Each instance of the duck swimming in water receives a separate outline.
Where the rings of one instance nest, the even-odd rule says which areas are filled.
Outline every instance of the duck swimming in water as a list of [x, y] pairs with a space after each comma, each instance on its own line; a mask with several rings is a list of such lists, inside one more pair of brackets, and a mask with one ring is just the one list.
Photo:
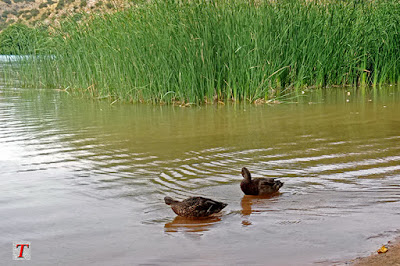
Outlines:
[[180, 202], [175, 200], [170, 197], [165, 197], [164, 199], [166, 204], [171, 206], [172, 210], [179, 216], [185, 217], [196, 218], [207, 217], [215, 213], [217, 213], [227, 206], [227, 204], [210, 199], [201, 197], [191, 197]]
[[243, 192], [247, 195], [270, 195], [279, 191], [279, 190], [283, 185], [284, 183], [280, 181], [273, 178], [256, 178], [252, 179], [251, 176], [250, 171], [245, 167], [243, 167], [241, 173], [244, 179], [242, 180], [240, 185]]

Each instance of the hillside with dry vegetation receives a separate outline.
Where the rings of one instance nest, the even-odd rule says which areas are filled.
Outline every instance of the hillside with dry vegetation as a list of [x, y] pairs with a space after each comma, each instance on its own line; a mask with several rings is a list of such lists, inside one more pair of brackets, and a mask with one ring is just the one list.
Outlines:
[[103, 12], [112, 12], [130, 5], [127, 0], [123, 0], [0, 0], [0, 30], [6, 28], [9, 24], [20, 23], [32, 26], [38, 25], [48, 25], [56, 23], [62, 19], [71, 16], [78, 21], [82, 17], [82, 13]]

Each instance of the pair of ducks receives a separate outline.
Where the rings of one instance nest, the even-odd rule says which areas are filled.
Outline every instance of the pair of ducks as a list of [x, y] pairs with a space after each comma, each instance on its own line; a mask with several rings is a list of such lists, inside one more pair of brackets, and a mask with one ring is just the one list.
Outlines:
[[[215, 213], [217, 213], [227, 206], [227, 204], [210, 199], [201, 197], [191, 197], [180, 202], [172, 199], [171, 197], [165, 197], [164, 199], [166, 204], [171, 206], [172, 210], [179, 216], [191, 218], [200, 218], [207, 217]], [[280, 181], [273, 178], [258, 178], [252, 179], [250, 172], [246, 167], [243, 167], [241, 173], [244, 179], [242, 180], [240, 185], [243, 192], [247, 195], [269, 195], [278, 192], [284, 183]]]

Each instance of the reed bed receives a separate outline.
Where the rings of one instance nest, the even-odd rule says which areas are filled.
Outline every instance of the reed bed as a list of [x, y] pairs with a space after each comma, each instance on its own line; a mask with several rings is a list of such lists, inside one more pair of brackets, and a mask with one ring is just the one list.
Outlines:
[[398, 83], [400, 78], [400, 3], [394, 0], [356, 1], [313, 1], [291, 0], [267, 1], [199, 1], [156, 1], [142, 1], [132, 8], [115, 13], [86, 17], [85, 22], [65, 21], [50, 37], [54, 45], [48, 48], [49, 57], [36, 57], [22, 67], [19, 75], [27, 86], [40, 86], [88, 93], [95, 97], [134, 102], [173, 103], [199, 103], [219, 101], [267, 101], [272, 98], [285, 95], [289, 90], [310, 87], [377, 85], [385, 83]]

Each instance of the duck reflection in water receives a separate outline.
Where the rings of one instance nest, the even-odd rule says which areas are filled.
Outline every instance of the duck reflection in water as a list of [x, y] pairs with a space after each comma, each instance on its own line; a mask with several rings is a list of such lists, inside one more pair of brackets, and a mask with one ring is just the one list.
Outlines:
[[213, 216], [199, 219], [199, 218], [196, 219], [178, 216], [176, 216], [174, 220], [171, 222], [165, 224], [164, 229], [165, 227], [165, 232], [183, 232], [198, 233], [210, 230], [211, 227], [222, 219], [218, 216]]
[[259, 196], [245, 195], [242, 197], [241, 204], [242, 209], [241, 212], [244, 217], [246, 219], [242, 221], [242, 225], [244, 226], [248, 226], [252, 224], [251, 221], [248, 220], [249, 216], [253, 213], [259, 213], [267, 211], [267, 208], [270, 202], [269, 200], [273, 198], [278, 197], [281, 193], [277, 192], [277, 193], [266, 195]]

